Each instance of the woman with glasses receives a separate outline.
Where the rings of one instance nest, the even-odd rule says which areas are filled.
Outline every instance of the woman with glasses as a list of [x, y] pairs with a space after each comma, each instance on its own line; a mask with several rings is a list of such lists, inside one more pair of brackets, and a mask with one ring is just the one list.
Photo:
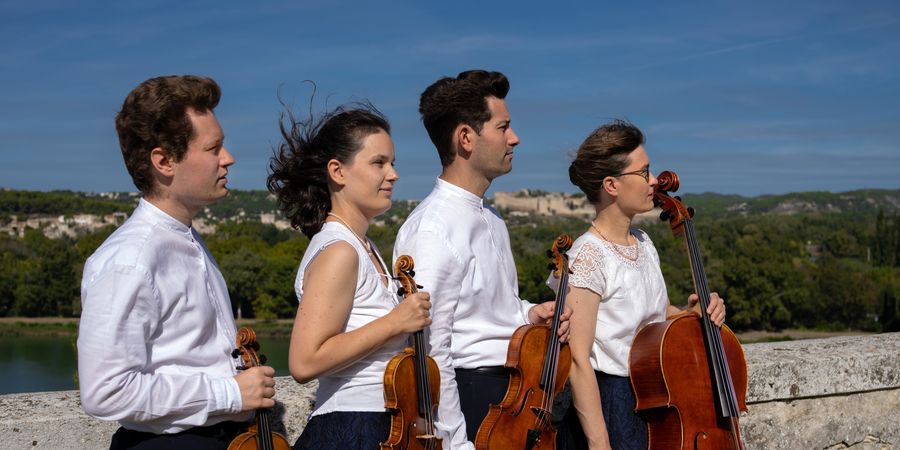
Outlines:
[[289, 348], [289, 368], [292, 376], [301, 384], [318, 378], [315, 409], [293, 449], [373, 449], [389, 437], [390, 417], [385, 410], [383, 380], [387, 362], [405, 347], [408, 334], [430, 324], [428, 293], [409, 294], [401, 303], [387, 268], [374, 244], [366, 235], [370, 221], [390, 208], [393, 186], [399, 177], [394, 169], [394, 149], [386, 119], [370, 105], [364, 104], [329, 112], [317, 120], [297, 121], [289, 114], [288, 126], [281, 124], [283, 139], [271, 161], [268, 187], [293, 225], [311, 239], [299, 267], [295, 287], [299, 302]]
[[[571, 273], [567, 301], [573, 310], [570, 341], [573, 363], [570, 374], [575, 410], [579, 423], [572, 423], [573, 447], [596, 449], [646, 449], [648, 445], [647, 426], [634, 412], [635, 402], [629, 379], [628, 357], [634, 337], [640, 328], [649, 323], [664, 321], [667, 316], [682, 311], [670, 304], [656, 249], [646, 233], [632, 226], [633, 216], [653, 209], [653, 193], [657, 180], [650, 171], [650, 159], [643, 145], [645, 138], [638, 128], [622, 119], [599, 126], [582, 144], [569, 168], [570, 180], [582, 190], [595, 209], [596, 215], [586, 232], [577, 239], [569, 251]], [[724, 323], [725, 311], [722, 299], [713, 292], [709, 310], [710, 316], [717, 325]], [[691, 295], [689, 304], [697, 303], [697, 295]]]

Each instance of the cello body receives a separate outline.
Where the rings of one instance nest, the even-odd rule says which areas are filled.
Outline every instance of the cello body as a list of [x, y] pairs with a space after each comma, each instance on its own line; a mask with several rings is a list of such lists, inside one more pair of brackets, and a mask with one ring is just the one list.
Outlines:
[[668, 191], [676, 191], [679, 185], [678, 176], [671, 172], [665, 171], [659, 174], [653, 195], [654, 204], [664, 210], [660, 217], [669, 221], [674, 235], [684, 237], [695, 291], [699, 299], [700, 314], [689, 311], [670, 316], [666, 321], [647, 325], [635, 336], [629, 357], [630, 377], [636, 400], [635, 411], [648, 423], [649, 445], [650, 450], [676, 449], [743, 450], [739, 422], [740, 411], [746, 411], [747, 368], [742, 346], [727, 326], [717, 327], [706, 314], [711, 302], [711, 294], [692, 220], [694, 211], [681, 203], [680, 197], [669, 197]]
[[[545, 450], [555, 449], [556, 439], [556, 431], [550, 424], [551, 412], [541, 405], [545, 392], [539, 388], [543, 362], [536, 358], [521, 358], [521, 355], [543, 354], [551, 329], [549, 325], [541, 324], [520, 326], [512, 336], [505, 366], [509, 369], [511, 378], [509, 387], [500, 405], [491, 405], [488, 413], [478, 431], [475, 444], [477, 450], [525, 449], [526, 445], [528, 428], [522, 428], [520, 423], [528, 424], [537, 421], [544, 425], [532, 448]], [[552, 390], [554, 396], [564, 388], [571, 365], [571, 354], [568, 345], [563, 345], [560, 351], [558, 375]]]
[[563, 234], [556, 239], [548, 255], [553, 261], [550, 265], [559, 281], [553, 318], [549, 324], [534, 324], [521, 326], [511, 335], [505, 367], [509, 368], [510, 380], [506, 394], [499, 405], [490, 405], [488, 413], [480, 425], [475, 440], [475, 450], [552, 450], [556, 448], [556, 430], [551, 422], [553, 405], [556, 396], [564, 387], [572, 364], [571, 351], [567, 343], [561, 343], [558, 335], [560, 316], [565, 308], [569, 269], [568, 259], [565, 253], [573, 243], [571, 236]]
[[[708, 357], [702, 344], [703, 340], [700, 318], [694, 312], [686, 312], [671, 317], [668, 321], [650, 324], [641, 329], [635, 338], [630, 355], [631, 381], [636, 397], [636, 411], [649, 425], [649, 450], [688, 449], [737, 450], [731, 426], [737, 426], [736, 418], [725, 418], [716, 413], [714, 395], [715, 389], [711, 382]], [[739, 410], [746, 411], [747, 368], [741, 344], [732, 332], [724, 324], [721, 329], [721, 340], [736, 393]]]

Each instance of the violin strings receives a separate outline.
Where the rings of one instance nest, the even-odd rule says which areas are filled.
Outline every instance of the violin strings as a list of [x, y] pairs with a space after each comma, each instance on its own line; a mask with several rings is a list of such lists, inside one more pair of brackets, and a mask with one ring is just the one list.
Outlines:
[[[426, 352], [424, 340], [424, 330], [419, 330], [413, 334], [414, 347], [415, 355], [414, 359], [417, 382], [418, 406], [421, 414], [425, 421], [426, 430], [424, 430], [427, 435], [431, 436], [435, 435], [431, 396]], [[425, 445], [430, 450], [434, 449], [436, 445], [434, 437], [426, 439]], [[409, 283], [413, 286], [409, 287], [410, 294], [417, 292], [415, 283]]]
[[564, 309], [566, 300], [565, 296], [568, 283], [568, 260], [564, 252], [562, 256], [560, 280], [557, 289], [556, 302], [553, 321], [550, 328], [550, 333], [548, 337], [548, 349], [542, 375], [543, 392], [541, 410], [535, 419], [535, 428], [546, 429], [553, 408], [553, 392], [555, 388], [557, 373], [559, 365], [560, 344], [558, 335], [559, 317]]

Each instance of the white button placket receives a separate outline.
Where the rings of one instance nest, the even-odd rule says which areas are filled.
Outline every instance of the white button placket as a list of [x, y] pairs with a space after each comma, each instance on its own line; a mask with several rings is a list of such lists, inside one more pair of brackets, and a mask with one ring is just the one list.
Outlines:
[[231, 308], [231, 304], [227, 305], [228, 316], [225, 315], [223, 301], [218, 294], [216, 290], [210, 282], [211, 277], [214, 274], [220, 278], [221, 286], [226, 286], [223, 278], [221, 274], [218, 270], [211, 270], [210, 266], [216, 267], [207, 256], [206, 252], [199, 243], [192, 237], [191, 241], [197, 251], [203, 270], [204, 279], [209, 299], [216, 313], [216, 320], [220, 331], [218, 337], [223, 340], [227, 348], [232, 348], [236, 346], [236, 335], [234, 321], [230, 314]]

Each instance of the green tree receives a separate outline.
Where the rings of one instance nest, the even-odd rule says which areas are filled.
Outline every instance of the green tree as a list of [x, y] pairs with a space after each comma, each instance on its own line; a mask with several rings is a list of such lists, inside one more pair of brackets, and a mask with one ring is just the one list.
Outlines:
[[72, 316], [78, 296], [79, 278], [72, 269], [76, 260], [76, 255], [70, 242], [64, 239], [52, 240], [46, 237], [39, 230], [28, 230], [25, 237], [25, 244], [29, 252], [28, 258], [19, 265], [21, 277], [15, 292], [16, 301], [13, 310], [13, 314], [32, 317], [43, 316]]
[[239, 317], [245, 316], [254, 317], [253, 301], [258, 295], [258, 286], [260, 279], [260, 274], [265, 266], [265, 259], [261, 252], [248, 247], [240, 247], [235, 252], [224, 255], [218, 262], [226, 282], [231, 300], [233, 309]]

